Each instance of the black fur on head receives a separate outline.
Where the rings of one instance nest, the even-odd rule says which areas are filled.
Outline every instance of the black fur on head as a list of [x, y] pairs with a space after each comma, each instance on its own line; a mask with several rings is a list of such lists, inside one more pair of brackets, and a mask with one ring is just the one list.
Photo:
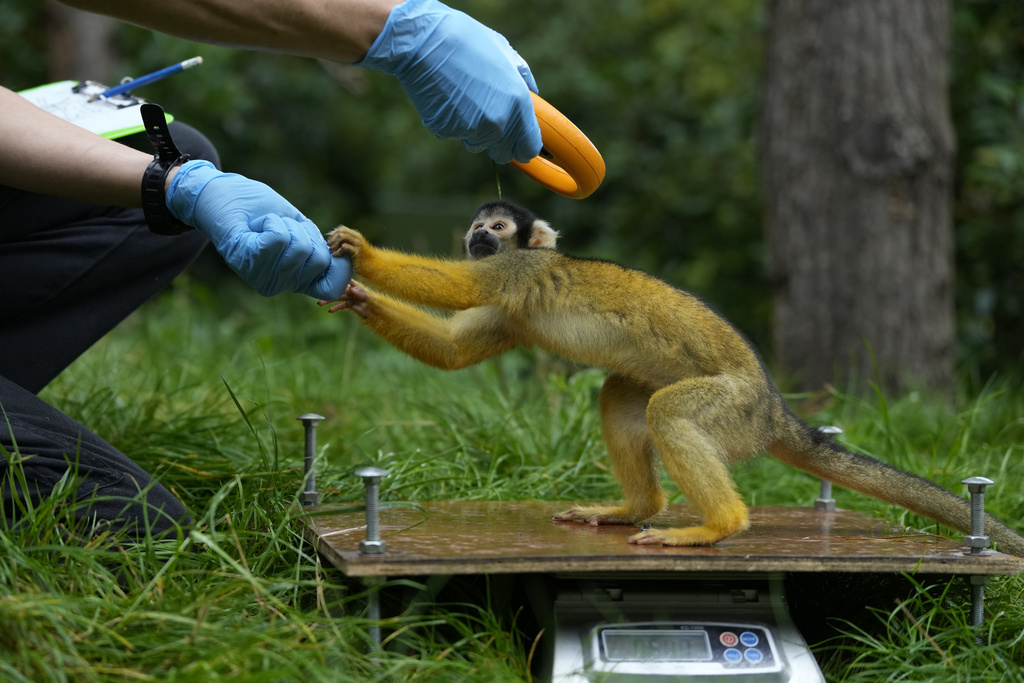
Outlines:
[[483, 215], [505, 215], [517, 225], [516, 239], [518, 248], [522, 249], [527, 248], [532, 234], [533, 226], [536, 216], [530, 211], [511, 202], [499, 199], [490, 201], [483, 204], [476, 211], [471, 222], [471, 226]]

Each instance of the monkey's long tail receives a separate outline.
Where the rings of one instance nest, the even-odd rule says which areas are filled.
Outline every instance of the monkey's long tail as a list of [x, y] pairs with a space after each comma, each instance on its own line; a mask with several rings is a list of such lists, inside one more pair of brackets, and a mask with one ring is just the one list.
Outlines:
[[[770, 451], [772, 455], [781, 461], [839, 485], [905, 508], [963, 532], [971, 533], [971, 515], [969, 502], [953, 493], [925, 479], [902, 471], [874, 458], [849, 452], [836, 443], [827, 435], [806, 426], [798, 418], [787, 411]], [[997, 550], [1024, 558], [1024, 537], [986, 513], [984, 533], [998, 543]]]

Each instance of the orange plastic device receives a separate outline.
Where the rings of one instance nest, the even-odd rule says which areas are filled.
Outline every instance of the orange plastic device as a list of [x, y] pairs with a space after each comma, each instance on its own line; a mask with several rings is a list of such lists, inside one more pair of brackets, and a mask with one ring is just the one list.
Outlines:
[[605, 163], [597, 148], [577, 127], [555, 108], [536, 94], [531, 92], [537, 118], [541, 129], [543, 144], [541, 154], [527, 163], [511, 162], [517, 168], [550, 190], [571, 198], [581, 199], [591, 195], [599, 186], [605, 177]]

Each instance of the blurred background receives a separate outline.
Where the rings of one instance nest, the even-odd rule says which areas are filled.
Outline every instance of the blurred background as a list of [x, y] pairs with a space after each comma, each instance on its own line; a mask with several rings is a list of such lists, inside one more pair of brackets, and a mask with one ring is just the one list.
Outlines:
[[[485, 154], [468, 154], [457, 141], [437, 141], [424, 127], [396, 81], [382, 74], [348, 65], [192, 43], [72, 10], [49, 0], [0, 0], [0, 83], [16, 90], [66, 78], [115, 83], [200, 54], [204, 65], [136, 92], [204, 132], [219, 147], [224, 167], [270, 184], [326, 231], [344, 221], [382, 244], [419, 251], [453, 254], [474, 206], [499, 194], [527, 205], [562, 231], [565, 252], [610, 259], [645, 270], [698, 294], [742, 330], [793, 388], [816, 389], [826, 381], [845, 381], [847, 347], [829, 348], [834, 368], [811, 372], [778, 351], [786, 332], [775, 328], [783, 283], [778, 253], [770, 263], [772, 232], [764, 224], [786, 220], [764, 201], [765, 186], [783, 194], [787, 188], [765, 183], [763, 143], [772, 134], [763, 106], [786, 73], [802, 78], [791, 66], [768, 69], [773, 41], [787, 41], [786, 3], [755, 0], [611, 0], [597, 4], [541, 1], [453, 0], [451, 4], [505, 35], [530, 65], [544, 97], [577, 124], [600, 149], [607, 164], [607, 180], [592, 197], [578, 202], [550, 193], [510, 167], [496, 167]], [[940, 12], [924, 29], [947, 39], [937, 63], [926, 64], [948, 89], [931, 112], [952, 123], [954, 146], [939, 173], [948, 191], [936, 201], [951, 218], [948, 251], [956, 272], [937, 307], [948, 307], [956, 323], [937, 333], [949, 354], [918, 378], [927, 387], [946, 390], [954, 374], [976, 382], [1017, 369], [1024, 344], [1024, 3], [964, 0], [932, 3]], [[208, 284], [229, 275], [214, 257], [202, 262], [199, 278]], [[905, 21], [878, 12], [864, 19], [870, 31]], [[846, 335], [854, 346], [884, 347], [855, 329]], [[817, 13], [858, 11], [847, 3], [818, 3]], [[831, 299], [821, 305], [841, 317], [853, 309]], [[900, 373], [880, 378], [897, 391], [906, 386]], [[805, 32], [828, 17], [809, 15], [800, 18]], [[909, 323], [898, 334], [921, 338], [922, 332]], [[867, 245], [864, 252], [846, 252], [845, 259], [871, 258]], [[902, 0], [863, 2], [877, 10]], [[807, 348], [833, 343], [814, 339], [812, 330]], [[900, 40], [913, 44], [912, 25]]]

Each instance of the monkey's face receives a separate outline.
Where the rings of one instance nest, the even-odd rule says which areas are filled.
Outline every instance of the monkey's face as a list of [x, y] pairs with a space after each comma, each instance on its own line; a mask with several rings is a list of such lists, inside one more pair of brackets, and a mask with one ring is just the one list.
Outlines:
[[516, 224], [509, 219], [501, 216], [478, 216], [473, 222], [465, 238], [466, 251], [471, 259], [478, 259], [498, 253], [508, 244], [514, 245], [513, 239], [516, 232]]
[[496, 200], [485, 204], [480, 207], [471, 222], [470, 227], [464, 238], [464, 247], [470, 259], [479, 259], [509, 250], [532, 248], [555, 248], [558, 232], [552, 229], [547, 222], [535, 217], [533, 213], [506, 201]]

